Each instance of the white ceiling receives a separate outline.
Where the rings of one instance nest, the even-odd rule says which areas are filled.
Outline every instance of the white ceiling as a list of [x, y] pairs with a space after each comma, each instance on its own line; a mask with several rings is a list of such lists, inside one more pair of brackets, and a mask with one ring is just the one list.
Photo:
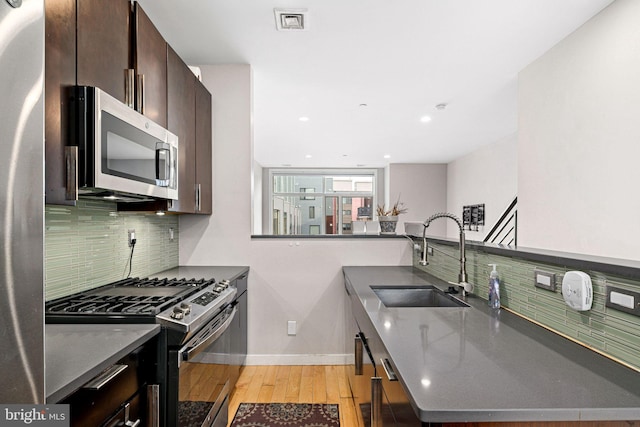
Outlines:
[[[255, 159], [264, 166], [325, 167], [380, 167], [390, 163], [446, 163], [485, 145], [514, 134], [517, 129], [517, 76], [518, 72], [614, 0], [301, 0], [138, 0], [173, 48], [191, 65], [237, 63], [251, 63], [254, 83], [254, 133]], [[277, 32], [273, 8], [306, 8], [308, 12], [308, 30], [299, 32]], [[419, 120], [425, 114], [433, 118], [428, 124]], [[446, 103], [447, 109], [437, 111], [435, 104]], [[310, 118], [306, 123], [298, 120], [303, 116]]]

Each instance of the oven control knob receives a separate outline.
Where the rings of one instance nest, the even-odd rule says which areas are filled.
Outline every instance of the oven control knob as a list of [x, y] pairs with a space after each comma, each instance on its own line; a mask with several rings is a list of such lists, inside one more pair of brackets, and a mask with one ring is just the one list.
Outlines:
[[191, 304], [185, 303], [187, 302], [183, 302], [180, 305], [180, 309], [185, 313], [183, 314], [188, 315], [191, 311]]
[[178, 320], [180, 320], [184, 318], [185, 313], [183, 309], [179, 307], [174, 307], [174, 308], [170, 316], [172, 318]]

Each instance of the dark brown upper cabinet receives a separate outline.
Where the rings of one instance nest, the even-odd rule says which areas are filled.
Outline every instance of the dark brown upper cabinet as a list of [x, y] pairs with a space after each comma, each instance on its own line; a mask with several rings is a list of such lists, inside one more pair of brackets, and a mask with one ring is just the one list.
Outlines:
[[167, 92], [168, 130], [177, 135], [179, 139], [179, 173], [178, 178], [179, 200], [173, 202], [170, 210], [174, 212], [195, 213], [196, 207], [195, 158], [196, 160], [195, 141], [195, 90], [196, 76], [169, 45], [167, 52]]
[[185, 213], [212, 214], [212, 116], [211, 95], [171, 47], [168, 47], [167, 75], [168, 107], [168, 129], [179, 136], [179, 200], [173, 203], [169, 211]]
[[205, 87], [200, 81], [196, 80], [195, 91], [196, 89], [196, 116], [195, 114], [196, 126], [196, 162], [195, 166], [197, 199], [196, 204], [196, 213], [205, 214], [212, 214], [213, 207], [212, 198], [212, 101], [211, 95]]
[[129, 0], [111, 0], [107, 1], [85, 0], [77, 0], [77, 84], [98, 87], [122, 102], [126, 102], [126, 70], [130, 69], [132, 53], [131, 44], [131, 27], [130, 23], [131, 7]]
[[179, 200], [170, 202], [162, 200], [149, 203], [119, 204], [118, 210], [168, 210], [177, 213], [212, 213], [211, 130], [211, 95], [196, 78], [189, 68], [169, 46], [142, 8], [135, 2], [127, 0], [45, 0], [45, 182], [46, 204], [75, 204], [75, 200], [66, 200], [66, 181], [65, 148], [68, 143], [68, 102], [72, 85], [84, 85], [98, 87], [124, 103], [132, 106], [160, 125], [168, 129], [179, 137]]
[[136, 76], [136, 91], [140, 93], [136, 100], [142, 101], [142, 105], [136, 105], [137, 110], [163, 127], [167, 128], [167, 43], [155, 26], [137, 2], [134, 6], [134, 65]]
[[68, 130], [66, 124], [68, 120], [68, 101], [71, 88], [76, 84], [76, 0], [46, 0], [45, 5], [45, 156], [46, 161], [45, 174], [45, 194], [47, 203], [68, 204], [75, 204], [75, 200], [66, 200], [65, 173], [65, 161], [64, 148], [68, 139]]

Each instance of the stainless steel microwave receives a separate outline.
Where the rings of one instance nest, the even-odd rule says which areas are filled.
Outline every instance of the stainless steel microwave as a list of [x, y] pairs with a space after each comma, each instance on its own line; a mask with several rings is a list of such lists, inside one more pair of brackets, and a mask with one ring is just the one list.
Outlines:
[[70, 101], [70, 144], [67, 148], [66, 156], [67, 170], [67, 199], [75, 197], [92, 198], [102, 198], [123, 201], [137, 201], [157, 199], [178, 199], [178, 137], [149, 119], [98, 88], [85, 86], [75, 86]]

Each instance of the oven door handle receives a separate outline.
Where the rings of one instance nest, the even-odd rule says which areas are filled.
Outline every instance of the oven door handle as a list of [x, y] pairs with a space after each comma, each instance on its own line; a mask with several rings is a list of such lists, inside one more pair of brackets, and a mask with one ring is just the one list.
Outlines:
[[188, 361], [207, 347], [221, 336], [227, 329], [235, 317], [237, 310], [236, 304], [233, 304], [225, 309], [226, 318], [214, 331], [201, 334], [198, 334], [183, 346], [178, 352], [178, 367], [184, 361]]

